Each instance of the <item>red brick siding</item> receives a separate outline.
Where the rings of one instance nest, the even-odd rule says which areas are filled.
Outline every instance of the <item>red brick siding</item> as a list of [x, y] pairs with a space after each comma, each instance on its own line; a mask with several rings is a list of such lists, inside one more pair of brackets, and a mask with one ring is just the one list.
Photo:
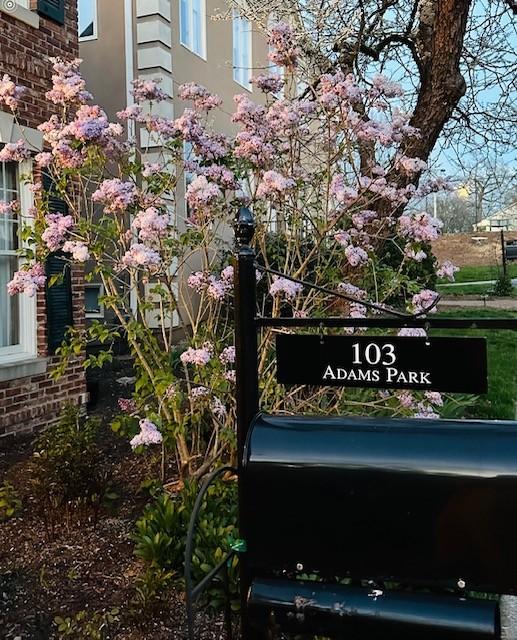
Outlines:
[[[66, 0], [65, 24], [61, 25], [40, 16], [39, 28], [35, 29], [4, 12], [0, 13], [0, 76], [7, 72], [17, 83], [27, 87], [20, 110], [20, 121], [25, 126], [35, 128], [52, 113], [44, 95], [51, 85], [52, 70], [48, 58], [53, 57], [74, 58], [78, 57], [77, 20], [77, 8], [75, 0]], [[85, 400], [86, 387], [84, 373], [80, 358], [71, 364], [66, 373], [59, 381], [53, 381], [48, 374], [56, 361], [56, 357], [47, 357], [46, 308], [44, 292], [37, 296], [37, 334], [38, 356], [48, 358], [47, 374], [4, 382], [0, 382], [0, 438], [9, 435], [30, 432], [44, 426], [57, 417], [63, 404], [69, 402], [80, 404]], [[74, 268], [72, 275], [74, 326], [78, 328], [84, 327], [84, 285], [82, 269]], [[32, 0], [32, 8], [36, 9], [37, 1]]]

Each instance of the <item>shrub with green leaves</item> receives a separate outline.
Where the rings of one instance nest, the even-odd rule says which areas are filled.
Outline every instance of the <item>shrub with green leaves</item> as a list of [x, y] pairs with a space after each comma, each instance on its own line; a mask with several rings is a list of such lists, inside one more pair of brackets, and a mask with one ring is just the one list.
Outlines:
[[112, 637], [111, 632], [115, 631], [120, 619], [118, 607], [107, 611], [95, 611], [90, 613], [84, 610], [80, 611], [72, 616], [55, 616], [54, 623], [57, 628], [57, 637], [61, 640], [65, 638], [96, 640], [107, 640]]
[[96, 524], [102, 504], [112, 495], [109, 490], [110, 480], [103, 454], [99, 446], [100, 425], [97, 420], [80, 417], [78, 407], [68, 406], [64, 410], [61, 418], [57, 424], [51, 426], [39, 436], [35, 442], [31, 468], [33, 490], [37, 499], [38, 511], [45, 524], [48, 536], [52, 538], [58, 523], [64, 523], [68, 528], [74, 524]]
[[8, 519], [16, 515], [19, 510], [21, 509], [22, 503], [16, 490], [12, 484], [5, 480], [0, 487], [0, 522]]
[[[186, 484], [181, 493], [174, 497], [162, 492], [148, 507], [136, 524], [135, 541], [135, 554], [145, 562], [149, 568], [159, 573], [163, 571], [174, 571], [177, 579], [183, 577], [186, 538], [189, 522], [199, 488], [197, 483], [191, 482]], [[194, 541], [192, 564], [192, 572], [194, 583], [198, 582], [218, 564], [229, 550], [232, 542], [237, 535], [237, 512], [236, 483], [232, 481], [221, 481], [211, 486], [207, 492], [198, 519]], [[218, 608], [222, 602], [222, 591], [216, 584], [220, 577], [215, 580], [213, 588], [207, 591], [209, 607]], [[235, 557], [230, 564], [229, 570], [233, 597], [236, 591], [237, 561]]]

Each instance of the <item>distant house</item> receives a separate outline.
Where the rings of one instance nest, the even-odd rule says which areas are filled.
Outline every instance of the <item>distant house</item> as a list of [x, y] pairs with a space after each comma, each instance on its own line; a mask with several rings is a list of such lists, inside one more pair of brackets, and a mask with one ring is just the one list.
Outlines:
[[[79, 328], [84, 324], [84, 278], [80, 267], [69, 270], [59, 285], [40, 292], [32, 298], [22, 295], [9, 297], [6, 286], [21, 263], [16, 251], [23, 245], [19, 215], [26, 217], [35, 197], [21, 177], [35, 170], [30, 158], [22, 163], [0, 163], [0, 201], [19, 201], [20, 211], [0, 216], [0, 438], [17, 433], [26, 433], [43, 426], [56, 419], [64, 403], [84, 404], [86, 400], [85, 374], [80, 360], [75, 360], [60, 380], [54, 382], [48, 374], [56, 360], [55, 351], [63, 339], [69, 325]], [[51, 86], [52, 70], [48, 58], [54, 56], [72, 59], [78, 56], [77, 3], [71, 0], [15, 0], [11, 2], [0, 2], [0, 78], [7, 73], [17, 84], [27, 87], [20, 105], [20, 127], [7, 107], [0, 107], [0, 148], [25, 136], [35, 150], [42, 148], [43, 139], [36, 126], [51, 116], [45, 94]], [[46, 266], [48, 276], [63, 269], [59, 256], [49, 256]], [[62, 212], [66, 203], [51, 197], [50, 206], [53, 211]], [[48, 187], [49, 178], [42, 176], [44, 186]]]
[[473, 230], [479, 232], [496, 231], [500, 230], [507, 231], [517, 231], [517, 202], [506, 207], [490, 216], [483, 219], [478, 223], [473, 225]]

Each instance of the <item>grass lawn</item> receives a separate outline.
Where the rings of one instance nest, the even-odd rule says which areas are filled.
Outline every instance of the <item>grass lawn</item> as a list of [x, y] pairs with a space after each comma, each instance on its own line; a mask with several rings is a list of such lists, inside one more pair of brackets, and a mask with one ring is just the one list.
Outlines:
[[438, 285], [439, 293], [443, 296], [457, 296], [474, 295], [479, 296], [488, 295], [492, 292], [494, 285], [490, 284], [486, 285], [476, 285], [452, 286]]
[[[492, 419], [515, 419], [517, 398], [517, 331], [499, 330], [468, 330], [447, 332], [446, 335], [457, 336], [461, 335], [472, 336], [486, 336], [488, 343], [488, 365], [489, 387], [488, 394], [477, 398], [474, 405], [468, 411], [468, 417]], [[492, 309], [468, 310], [460, 310], [440, 313], [440, 316], [463, 318], [517, 318], [517, 313]], [[445, 335], [444, 331], [439, 331], [438, 334]]]
[[[492, 266], [466, 266], [461, 268], [455, 275], [455, 282], [466, 282], [490, 280], [496, 280], [502, 270], [502, 265], [494, 265]], [[508, 274], [512, 277], [517, 277], [517, 262], [508, 262]], [[447, 284], [448, 280], [440, 280], [439, 284]]]

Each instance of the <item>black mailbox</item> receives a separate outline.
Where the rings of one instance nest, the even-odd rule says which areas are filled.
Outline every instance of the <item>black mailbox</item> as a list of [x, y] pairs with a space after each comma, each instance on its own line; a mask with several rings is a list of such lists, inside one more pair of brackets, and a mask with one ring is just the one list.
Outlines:
[[498, 594], [517, 593], [517, 423], [468, 421], [270, 416], [259, 414], [251, 426], [244, 455], [242, 480], [242, 519], [246, 523], [247, 559], [250, 575], [262, 578], [317, 573], [322, 579], [348, 576], [357, 582], [369, 579], [380, 585], [392, 580], [403, 587], [445, 590], [461, 588]]

